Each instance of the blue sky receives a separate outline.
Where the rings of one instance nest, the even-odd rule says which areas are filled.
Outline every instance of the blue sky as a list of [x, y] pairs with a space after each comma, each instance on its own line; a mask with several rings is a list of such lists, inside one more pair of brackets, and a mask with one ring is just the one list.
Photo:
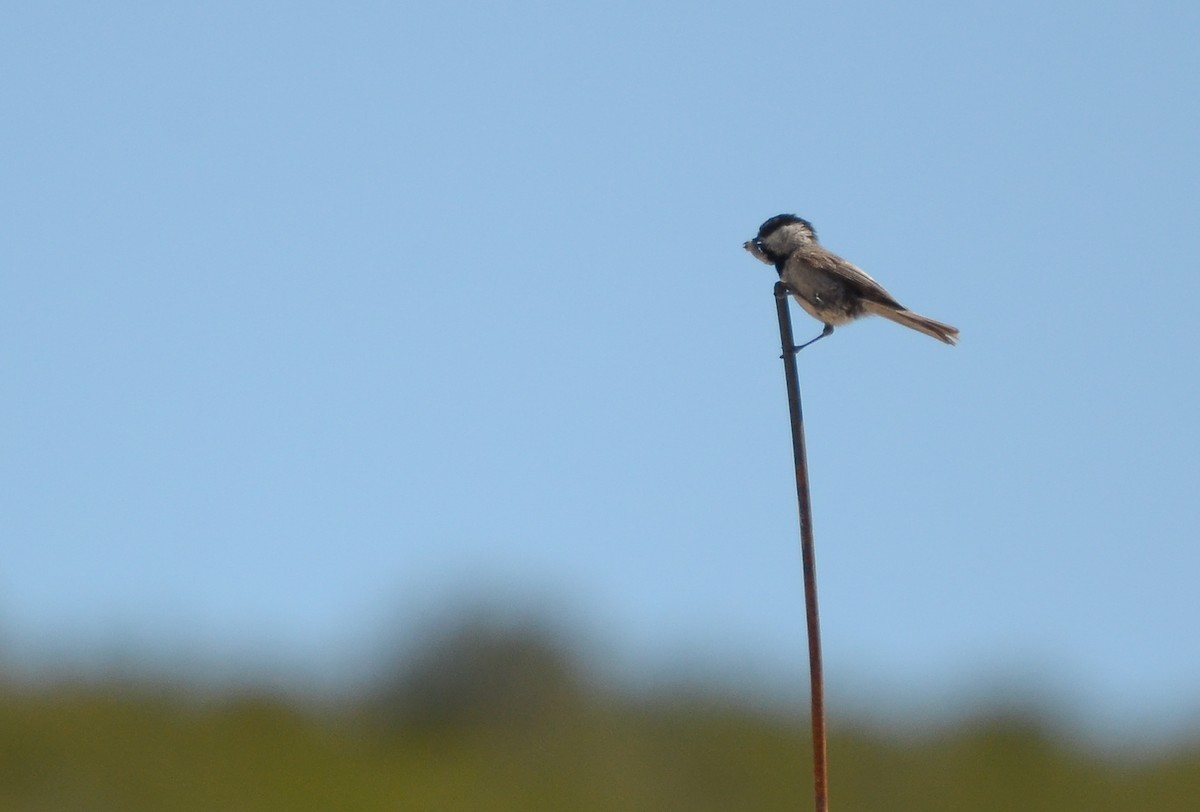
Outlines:
[[[685, 668], [783, 686], [803, 681], [803, 622], [790, 451], [770, 271], [740, 249], [767, 216], [793, 211], [813, 221], [824, 243], [866, 269], [906, 304], [963, 330], [955, 349], [879, 319], [848, 326], [801, 355], [827, 662], [841, 704], [932, 706], [1018, 682], [1045, 691], [1080, 721], [1128, 732], [1200, 726], [1197, 366], [1200, 249], [1193, 237], [1200, 186], [1200, 8], [1192, 3], [829, 4], [515, 4], [28, 4], [11, 10], [0, 37], [0, 267], [0, 637], [10, 665], [132, 646], [327, 675], [364, 660], [383, 629], [403, 636], [465, 597], [541, 607], [608, 647], [632, 673]], [[798, 336], [820, 328], [796, 310]]]

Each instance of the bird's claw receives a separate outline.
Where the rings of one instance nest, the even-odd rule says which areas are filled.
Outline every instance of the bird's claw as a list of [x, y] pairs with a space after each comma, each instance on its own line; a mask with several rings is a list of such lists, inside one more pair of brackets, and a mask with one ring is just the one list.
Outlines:
[[[830, 324], [825, 324], [822, 332], [814, 338], [802, 344], [791, 347], [791, 353], [794, 355], [804, 348], [809, 346], [817, 341], [830, 335], [834, 332], [834, 327]], [[780, 356], [780, 358], [786, 358], [786, 353]]]

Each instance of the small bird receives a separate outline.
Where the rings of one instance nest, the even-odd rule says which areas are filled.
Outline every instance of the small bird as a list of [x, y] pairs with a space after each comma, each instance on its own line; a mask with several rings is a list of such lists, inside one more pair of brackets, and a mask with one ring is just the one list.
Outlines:
[[809, 222], [792, 214], [780, 214], [765, 221], [759, 229], [757, 237], [744, 243], [744, 248], [761, 261], [775, 266], [780, 278], [804, 310], [825, 324], [823, 332], [815, 338], [792, 349], [797, 351], [833, 333], [835, 325], [841, 325], [870, 314], [878, 315], [931, 336], [953, 346], [958, 340], [959, 329], [907, 310], [878, 283], [862, 270], [819, 244], [814, 229]]

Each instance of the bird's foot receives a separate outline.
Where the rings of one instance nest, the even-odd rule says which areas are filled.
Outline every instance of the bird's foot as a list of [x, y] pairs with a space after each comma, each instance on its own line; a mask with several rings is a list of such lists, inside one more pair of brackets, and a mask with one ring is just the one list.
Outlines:
[[[802, 344], [792, 347], [791, 352], [794, 354], [811, 345], [817, 341], [830, 335], [835, 331], [833, 325], [826, 323], [824, 327], [823, 331], [816, 337]], [[785, 357], [781, 355], [780, 358]]]

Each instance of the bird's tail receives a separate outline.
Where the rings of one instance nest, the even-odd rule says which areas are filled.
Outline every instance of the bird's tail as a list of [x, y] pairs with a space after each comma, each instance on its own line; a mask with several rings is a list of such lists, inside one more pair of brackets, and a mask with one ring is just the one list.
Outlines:
[[895, 322], [933, 337], [948, 344], [953, 345], [957, 343], [959, 330], [954, 327], [916, 313], [900, 306], [874, 302], [865, 302], [865, 308], [868, 312], [876, 314]]

